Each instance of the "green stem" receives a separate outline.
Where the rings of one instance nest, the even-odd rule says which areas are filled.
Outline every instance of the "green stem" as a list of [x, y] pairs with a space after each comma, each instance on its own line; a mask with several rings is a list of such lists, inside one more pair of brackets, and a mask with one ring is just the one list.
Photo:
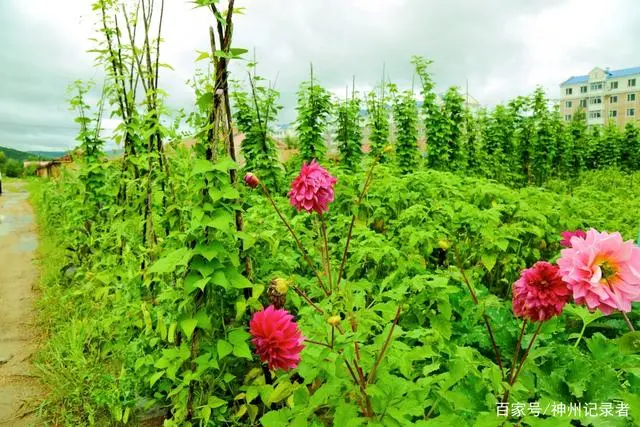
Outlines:
[[587, 323], [583, 321], [583, 324], [582, 329], [579, 336], [574, 345], [574, 348], [577, 348], [579, 343], [581, 340], [586, 329]]
[[[505, 380], [505, 373], [504, 368], [499, 350], [487, 315], [483, 312], [483, 319], [491, 341], [494, 352], [496, 356], [496, 360], [501, 372], [502, 379]], [[479, 301], [475, 292], [460, 262], [457, 250], [454, 246], [454, 251], [456, 264], [467, 287], [470, 293], [475, 305], [479, 305]]]
[[321, 227], [324, 243], [325, 248], [325, 252], [326, 268], [328, 277], [329, 285], [329, 295], [333, 290], [332, 275], [331, 266], [329, 246], [328, 241], [326, 224], [325, 220], [324, 215], [320, 214], [321, 223]]
[[511, 367], [511, 371], [509, 377], [509, 383], [512, 380], [515, 372], [519, 354], [524, 333], [526, 329], [527, 320], [523, 318], [523, 322], [520, 333], [514, 353], [514, 357], [513, 362]]
[[401, 310], [400, 305], [397, 309], [397, 311], [391, 327], [389, 333], [377, 358], [368, 377], [368, 383], [371, 384], [375, 381], [376, 371], [386, 351], [391, 340], [394, 329], [398, 322], [400, 316]]
[[[338, 289], [343, 275], [346, 264], [347, 256], [352, 236], [352, 234], [356, 218], [356, 214], [354, 213], [351, 221], [343, 254], [339, 271], [336, 285], [336, 289]], [[382, 154], [382, 152], [376, 156], [371, 165], [367, 173], [364, 184], [363, 188], [359, 196], [356, 206], [359, 208], [370, 183], [372, 179], [372, 175], [374, 168], [379, 161]]]
[[625, 312], [621, 311], [622, 314], [631, 332], [635, 332], [635, 330], [630, 320]]
[[262, 188], [265, 195], [271, 203], [275, 210], [278, 215], [287, 228], [294, 239], [297, 245], [303, 256], [314, 273], [319, 284], [319, 285], [327, 297], [329, 294], [319, 274], [315, 268], [310, 258], [296, 234], [293, 229], [289, 223], [285, 218], [277, 206], [275, 202], [272, 198], [266, 186], [262, 184]]

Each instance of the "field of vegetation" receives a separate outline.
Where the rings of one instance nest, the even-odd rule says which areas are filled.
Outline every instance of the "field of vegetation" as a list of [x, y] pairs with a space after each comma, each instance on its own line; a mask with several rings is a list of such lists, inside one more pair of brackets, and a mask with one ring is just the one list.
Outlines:
[[[350, 92], [345, 100], [333, 97], [313, 74], [299, 88], [295, 128], [297, 155], [282, 165], [271, 129], [280, 108], [278, 91], [264, 77], [229, 74], [228, 65], [248, 52], [233, 46], [233, 1], [224, 7], [211, 0], [195, 1], [216, 23], [211, 32], [212, 51], [199, 53], [198, 62], [207, 66], [193, 78], [194, 112], [170, 111], [160, 78], [162, 3], [151, 1], [98, 0], [93, 7], [100, 25], [94, 53], [107, 78], [97, 105], [88, 104], [90, 84], [76, 81], [69, 93], [80, 127], [78, 164], [55, 180], [34, 182], [31, 188], [43, 238], [40, 319], [47, 336], [36, 362], [48, 393], [40, 408], [41, 419], [52, 425], [142, 425], [156, 421], [168, 426], [467, 426], [632, 426], [640, 424], [640, 332], [632, 332], [640, 323], [640, 249], [634, 244], [640, 223], [640, 131], [636, 126], [588, 128], [580, 113], [566, 124], [541, 91], [472, 115], [456, 87], [438, 99], [427, 58], [412, 58], [419, 89], [416, 94], [384, 79], [371, 93]], [[115, 138], [125, 151], [119, 159], [105, 159], [100, 120], [110, 114], [122, 121]], [[234, 130], [244, 134], [241, 163], [236, 157]], [[333, 132], [337, 156], [323, 137]], [[197, 141], [192, 148], [180, 143], [189, 137]], [[565, 231], [577, 233], [561, 242]], [[364, 133], [370, 150], [363, 153]]]

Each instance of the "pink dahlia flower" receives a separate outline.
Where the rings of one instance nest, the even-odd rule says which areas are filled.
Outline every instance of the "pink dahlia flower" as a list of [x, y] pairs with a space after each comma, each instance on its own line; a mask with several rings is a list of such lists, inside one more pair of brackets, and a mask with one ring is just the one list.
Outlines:
[[280, 369], [287, 370], [296, 368], [300, 360], [300, 353], [304, 347], [302, 344], [304, 339], [297, 325], [293, 320], [293, 316], [283, 309], [275, 309], [272, 305], [267, 308], [255, 313], [250, 322], [250, 332], [253, 337], [252, 342], [256, 348], [256, 352], [262, 361], [268, 364], [269, 369]]
[[304, 210], [308, 212], [314, 211], [320, 214], [324, 212], [328, 211], [328, 204], [334, 200], [334, 186], [337, 181], [337, 179], [331, 175], [314, 160], [309, 164], [304, 163], [301, 169], [300, 173], [292, 183], [289, 194], [290, 202], [298, 211]]
[[590, 229], [584, 239], [572, 239], [572, 247], [561, 250], [561, 257], [558, 261], [560, 273], [572, 292], [574, 300], [579, 304], [586, 304], [590, 310], [600, 309], [604, 314], [608, 315], [616, 309], [625, 312], [631, 311], [631, 302], [640, 301], [640, 249], [631, 241], [624, 242], [621, 235], [617, 232], [611, 234]]
[[586, 237], [586, 233], [582, 230], [578, 229], [579, 230], [571, 231], [565, 231], [560, 233], [563, 238], [560, 242], [561, 245], [566, 247], [570, 247], [572, 246], [571, 239], [575, 236], [583, 239]]
[[513, 309], [516, 316], [534, 321], [545, 321], [561, 313], [570, 296], [570, 292], [559, 273], [558, 268], [554, 265], [544, 261], [539, 261], [532, 267], [521, 272], [521, 277], [513, 284]]

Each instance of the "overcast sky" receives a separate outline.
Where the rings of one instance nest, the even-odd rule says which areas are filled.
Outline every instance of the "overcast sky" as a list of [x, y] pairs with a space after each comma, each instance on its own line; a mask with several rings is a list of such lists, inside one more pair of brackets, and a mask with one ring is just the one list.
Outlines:
[[[281, 122], [294, 120], [295, 92], [298, 84], [308, 76], [310, 62], [314, 63], [314, 72], [326, 87], [341, 95], [355, 74], [357, 87], [364, 89], [373, 86], [380, 78], [383, 62], [391, 79], [401, 85], [409, 85], [412, 77], [411, 55], [422, 55], [435, 61], [433, 68], [438, 92], [456, 84], [464, 90], [467, 79], [470, 94], [485, 105], [492, 106], [516, 96], [530, 93], [540, 83], [552, 98], [558, 96], [560, 83], [571, 75], [586, 74], [595, 66], [622, 68], [640, 65], [640, 4], [635, 0], [494, 0], [236, 0], [236, 6], [246, 7], [245, 14], [236, 18], [234, 46], [257, 50], [258, 73], [271, 80], [277, 75], [283, 110]], [[0, 145], [23, 150], [64, 150], [73, 147], [76, 128], [66, 102], [66, 88], [74, 79], [101, 79], [101, 73], [92, 68], [93, 56], [85, 51], [92, 47], [94, 21], [89, 0], [0, 0]], [[171, 106], [188, 108], [193, 102], [191, 91], [185, 84], [195, 70], [196, 50], [207, 50], [211, 14], [185, 0], [166, 0], [166, 6], [161, 59], [175, 68], [162, 74], [160, 83], [171, 95]], [[242, 67], [235, 66], [236, 76], [243, 78]]]

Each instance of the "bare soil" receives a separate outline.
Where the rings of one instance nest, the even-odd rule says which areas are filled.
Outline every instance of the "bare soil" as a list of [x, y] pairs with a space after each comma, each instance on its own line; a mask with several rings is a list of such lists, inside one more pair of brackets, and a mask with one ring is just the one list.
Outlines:
[[39, 338], [35, 324], [35, 314], [34, 303], [37, 298], [36, 285], [38, 270], [35, 264], [37, 241], [37, 232], [32, 208], [28, 200], [28, 194], [24, 182], [3, 183], [3, 193], [0, 197], [0, 426], [29, 426], [38, 424], [34, 414], [34, 410], [42, 394], [40, 383], [31, 363], [32, 357], [36, 350]]

